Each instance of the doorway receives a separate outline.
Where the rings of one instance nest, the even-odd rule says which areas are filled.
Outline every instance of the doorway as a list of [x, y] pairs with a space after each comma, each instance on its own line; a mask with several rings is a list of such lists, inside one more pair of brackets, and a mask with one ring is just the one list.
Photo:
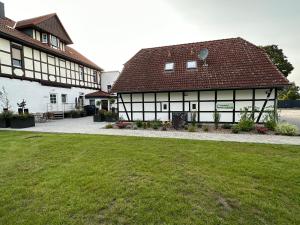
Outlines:
[[101, 100], [101, 109], [104, 110], [108, 111], [108, 100]]

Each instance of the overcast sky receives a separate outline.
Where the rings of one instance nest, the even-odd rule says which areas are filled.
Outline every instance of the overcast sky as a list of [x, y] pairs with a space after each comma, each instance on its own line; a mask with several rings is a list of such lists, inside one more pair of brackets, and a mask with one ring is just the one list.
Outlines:
[[295, 69], [289, 77], [290, 81], [296, 81], [299, 86], [300, 84], [300, 0], [146, 0], [36, 0], [2, 0], [5, 4], [6, 16], [15, 20], [20, 20], [56, 12], [70, 35], [74, 43], [73, 47], [106, 70], [121, 70], [124, 63], [142, 48], [201, 41], [235, 37], [241, 37], [257, 45], [278, 44], [282, 48]]

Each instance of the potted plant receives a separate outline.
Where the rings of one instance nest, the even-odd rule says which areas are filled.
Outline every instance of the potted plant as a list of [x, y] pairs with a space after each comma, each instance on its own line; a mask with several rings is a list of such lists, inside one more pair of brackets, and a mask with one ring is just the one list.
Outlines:
[[31, 127], [35, 126], [35, 120], [33, 115], [25, 113], [26, 114], [16, 114], [12, 116], [11, 121], [11, 128], [24, 128]]
[[[26, 102], [23, 98], [22, 102], [18, 103], [17, 104], [19, 108], [18, 107], [18, 112], [20, 115], [24, 113], [24, 110], [26, 105]], [[25, 113], [28, 114], [29, 113], [28, 109], [25, 110], [26, 112]]]
[[0, 128], [5, 128], [10, 127], [11, 119], [13, 114], [12, 112], [7, 110], [6, 112], [6, 110], [1, 113], [0, 114]]

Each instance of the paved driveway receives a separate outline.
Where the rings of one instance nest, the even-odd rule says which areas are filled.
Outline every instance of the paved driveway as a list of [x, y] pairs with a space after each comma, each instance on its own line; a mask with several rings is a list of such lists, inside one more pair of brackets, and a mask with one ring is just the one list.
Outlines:
[[293, 124], [297, 125], [300, 130], [300, 109], [296, 110], [292, 109], [283, 109], [285, 110], [280, 110], [280, 120], [282, 121], [286, 121], [292, 124]]
[[165, 131], [143, 130], [134, 130], [112, 129], [105, 129], [106, 122], [96, 123], [92, 122], [92, 117], [83, 117], [85, 118], [71, 119], [67, 119], [52, 121], [45, 123], [40, 123], [36, 124], [36, 127], [21, 129], [23, 131], [49, 132], [68, 133], [98, 134], [109, 135], [132, 136], [148, 137], [169, 138], [203, 140], [228, 141], [241, 142], [261, 143], [280, 144], [287, 144], [300, 145], [300, 137], [291, 137], [283, 136], [267, 135], [245, 134], [236, 134], [210, 133], [200, 132], [192, 133], [184, 131]]

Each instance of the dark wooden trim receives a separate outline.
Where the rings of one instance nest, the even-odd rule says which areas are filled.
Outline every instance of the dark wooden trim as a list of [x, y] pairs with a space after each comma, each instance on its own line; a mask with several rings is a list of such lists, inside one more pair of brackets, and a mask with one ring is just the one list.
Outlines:
[[259, 122], [263, 112], [264, 112], [264, 110], [269, 100], [269, 98], [272, 92], [273, 92], [273, 88], [272, 87], [267, 95], [267, 97], [260, 111], [258, 118], [257, 117], [256, 123], [258, 123]]
[[255, 89], [252, 89], [252, 118], [254, 121], [255, 117], [255, 112], [254, 114], [255, 110], [255, 100], [256, 102], [255, 97]]
[[233, 90], [233, 102], [234, 106], [233, 111], [233, 117], [232, 122], [235, 123], [235, 119], [236, 109], [236, 90]]
[[154, 93], [154, 97], [155, 111], [155, 120], [157, 120], [157, 97], [156, 93]]
[[144, 101], [144, 93], [142, 93], [142, 111], [143, 121], [145, 121], [145, 114]]
[[[120, 92], [120, 98], [122, 102], [124, 109], [128, 119], [129, 122], [130, 120], [125, 104], [123, 100], [122, 94]], [[122, 112], [124, 111], [119, 111]]]
[[132, 92], [130, 95], [130, 107], [131, 111], [130, 109], [131, 115], [131, 121], [133, 121], [133, 111], [132, 98]]
[[200, 91], [197, 91], [197, 104], [198, 102], [197, 113], [198, 117], [197, 121], [199, 124], [200, 120]]
[[170, 92], [168, 92], [168, 119], [170, 122], [171, 119], [171, 117], [170, 112], [171, 114], [170, 107], [171, 106], [170, 102], [171, 104], [170, 99]]

